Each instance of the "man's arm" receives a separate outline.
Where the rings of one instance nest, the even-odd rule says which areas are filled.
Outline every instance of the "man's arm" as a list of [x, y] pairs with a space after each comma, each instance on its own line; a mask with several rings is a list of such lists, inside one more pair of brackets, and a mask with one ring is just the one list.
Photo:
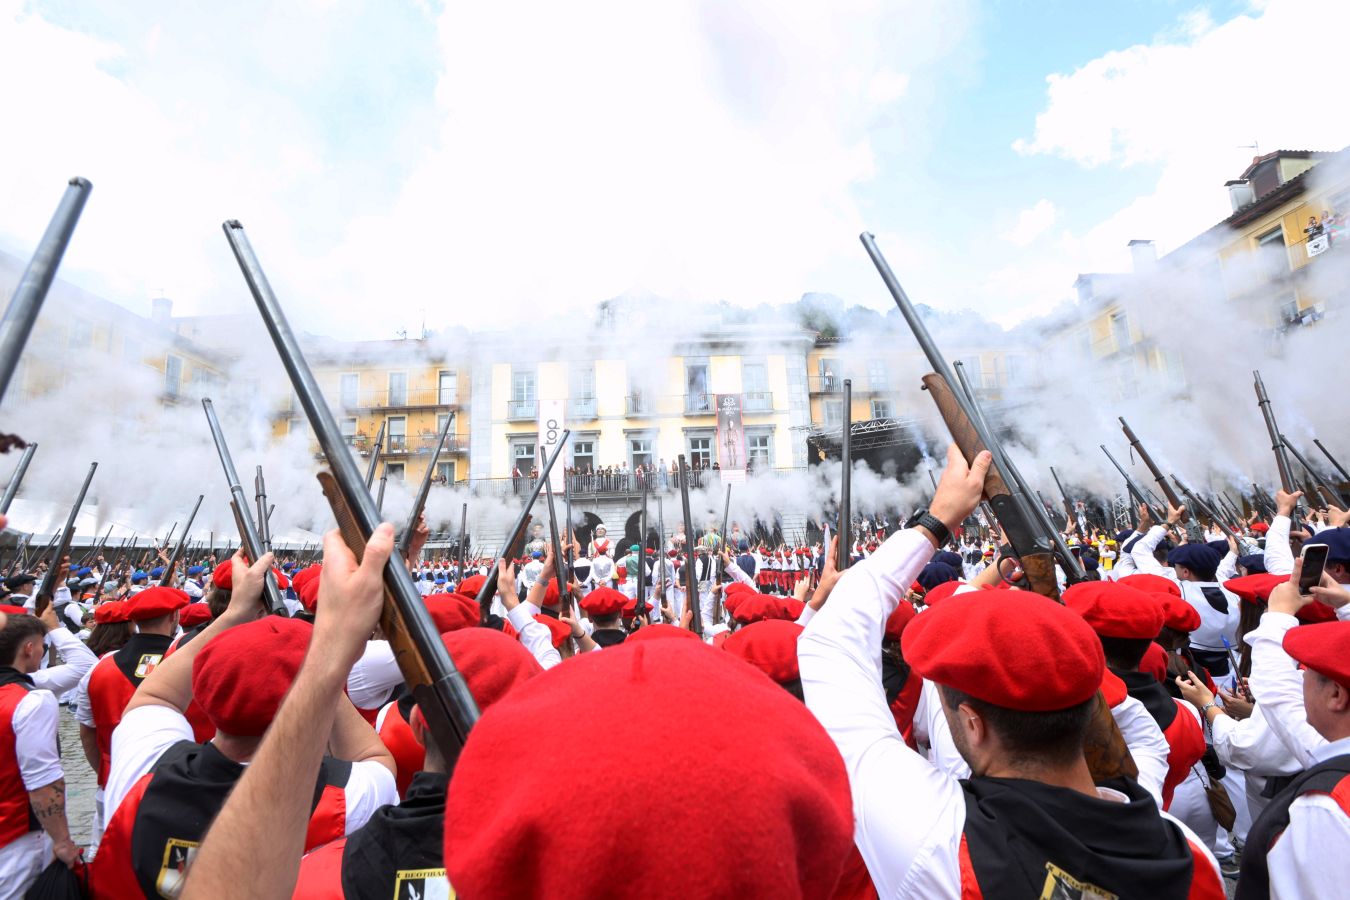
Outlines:
[[30, 676], [36, 688], [50, 690], [59, 697], [78, 685], [85, 674], [98, 662], [98, 658], [79, 638], [56, 622], [53, 607], [49, 606], [41, 618], [48, 627], [47, 638], [62, 660], [63, 664], [37, 671]]
[[1275, 496], [1277, 514], [1272, 520], [1266, 535], [1264, 550], [1265, 567], [1268, 573], [1282, 575], [1293, 572], [1294, 560], [1290, 544], [1291, 517], [1302, 492], [1288, 493], [1280, 489]]
[[1133, 562], [1136, 571], [1160, 574], [1163, 568], [1154, 556], [1154, 552], [1166, 535], [1166, 529], [1161, 525], [1154, 525], [1141, 537], [1134, 544], [1128, 555]]
[[1282, 648], [1283, 635], [1299, 624], [1294, 614], [1301, 605], [1296, 582], [1288, 582], [1279, 586], [1271, 593], [1268, 611], [1262, 615], [1259, 626], [1243, 638], [1251, 648], [1252, 668], [1249, 684], [1258, 705], [1262, 708], [1267, 724], [1304, 769], [1317, 763], [1311, 752], [1327, 742], [1308, 722], [1303, 701], [1302, 676], [1295, 662]]
[[79, 851], [71, 839], [65, 809], [65, 781], [56, 739], [59, 709], [56, 699], [50, 692], [35, 690], [27, 694], [16, 707], [13, 718], [16, 757], [33, 814], [52, 841], [55, 855], [69, 866], [74, 864]]
[[1128, 696], [1110, 710], [1138, 770], [1137, 783], [1150, 793], [1161, 809], [1164, 781], [1169, 769], [1168, 762], [1169, 746], [1159, 726], [1140, 701]]
[[80, 738], [82, 750], [86, 760], [91, 769], [97, 773], [100, 767], [100, 752], [98, 746], [96, 729], [80, 723]]
[[336, 530], [325, 535], [323, 578], [313, 637], [302, 667], [252, 761], [211, 826], [188, 873], [182, 898], [289, 898], [295, 888], [310, 811], [314, 783], [347, 674], [379, 618], [383, 598], [382, 571], [393, 550], [393, 527], [383, 522], [371, 536], [359, 566]]

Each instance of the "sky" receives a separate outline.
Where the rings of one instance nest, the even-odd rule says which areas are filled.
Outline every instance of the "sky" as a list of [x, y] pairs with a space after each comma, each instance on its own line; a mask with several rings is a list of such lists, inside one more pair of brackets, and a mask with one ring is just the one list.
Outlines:
[[68, 279], [143, 313], [162, 294], [180, 315], [248, 311], [249, 298], [219, 228], [223, 219], [240, 219], [295, 325], [341, 338], [388, 337], [426, 327], [498, 328], [556, 313], [579, 314], [624, 291], [645, 291], [680, 303], [783, 304], [815, 291], [883, 310], [891, 304], [856, 237], [872, 230], [912, 298], [942, 309], [973, 310], [1007, 326], [1047, 312], [1070, 298], [1076, 273], [1129, 270], [1128, 240], [1153, 239], [1164, 254], [1228, 215], [1224, 182], [1239, 175], [1255, 154], [1281, 148], [1331, 150], [1350, 145], [1350, 122], [1320, 85], [1350, 28], [1350, 4], [1333, 0], [1089, 3], [1054, 0], [880, 0], [518, 3], [343, 0], [209, 4], [0, 0], [0, 82], [6, 86], [0, 159], [0, 250], [29, 255], [71, 174], [89, 177], [95, 188], [61, 272]]

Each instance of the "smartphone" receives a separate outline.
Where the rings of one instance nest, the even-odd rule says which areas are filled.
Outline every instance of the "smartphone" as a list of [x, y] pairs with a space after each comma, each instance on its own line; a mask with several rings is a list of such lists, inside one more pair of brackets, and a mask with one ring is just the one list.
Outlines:
[[1303, 562], [1299, 582], [1299, 592], [1303, 595], [1308, 595], [1313, 587], [1320, 585], [1330, 546], [1326, 544], [1305, 544], [1302, 550], [1301, 557]]

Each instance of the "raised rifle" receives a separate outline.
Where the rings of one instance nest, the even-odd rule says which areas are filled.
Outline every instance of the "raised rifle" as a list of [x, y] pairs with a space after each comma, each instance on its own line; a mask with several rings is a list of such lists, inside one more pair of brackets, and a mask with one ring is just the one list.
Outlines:
[[1273, 498], [1262, 488], [1256, 483], [1252, 482], [1253, 496], [1253, 503], [1257, 508], [1260, 515], [1273, 517], [1277, 514], [1277, 510], [1274, 504]]
[[70, 179], [64, 194], [13, 294], [0, 324], [0, 402], [4, 397], [67, 247], [92, 187], [91, 182], [79, 177]]
[[382, 514], [382, 507], [388, 478], [387, 463], [380, 479], [375, 503], [377, 514]]
[[203, 501], [205, 495], [199, 495], [182, 534], [176, 547], [166, 566], [159, 582], [160, 586], [172, 586], [174, 570], [182, 559], [192, 525]]
[[1284, 435], [1280, 435], [1281, 442], [1288, 451], [1304, 468], [1312, 478], [1316, 486], [1328, 503], [1340, 510], [1345, 511], [1347, 507], [1339, 492], [1316, 471], [1312, 467], [1309, 462], [1288, 440]]
[[376, 467], [382, 449], [386, 431], [386, 426], [387, 422], [382, 422], [373, 448], [365, 477], [365, 486], [368, 492], [373, 484]]
[[461, 526], [460, 530], [458, 552], [459, 577], [461, 583], [467, 576], [465, 572], [466, 560], [467, 501], [462, 506]]
[[[864, 233], [861, 241], [935, 371], [921, 379], [934, 400], [954, 440], [969, 464], [986, 448], [994, 458], [985, 480], [984, 492], [1033, 590], [1058, 601], [1059, 593], [1055, 569], [1055, 546], [1043, 523], [1032, 512], [1033, 505], [1019, 478], [1004, 478], [1009, 462], [980, 413], [972, 392], [954, 390], [952, 372], [870, 234]], [[1137, 778], [1138, 770], [1102, 696], [1099, 692], [1093, 719], [1083, 749], [1095, 781], [1102, 781], [1124, 775]], [[1065, 572], [1070, 572], [1077, 562], [1067, 553]]]
[[92, 560], [96, 559], [99, 554], [103, 552], [114, 526], [110, 524], [107, 530], [97, 544], [93, 545], [81, 558], [78, 564], [81, 567], [90, 565]]
[[162, 544], [155, 544], [153, 548], [156, 555], [166, 551], [171, 543], [173, 534], [176, 532], [178, 523], [175, 521], [166, 536]]
[[851, 438], [851, 379], [846, 378], [843, 382], [843, 417], [840, 442], [841, 464], [838, 534], [838, 544], [836, 558], [836, 569], [841, 572], [848, 568], [851, 561], [852, 539], [851, 504], [851, 477], [852, 461]]
[[[410, 549], [413, 536], [426, 504], [440, 454], [450, 427], [454, 419], [453, 415], [448, 415], [440, 431], [427, 468], [420, 485], [406, 524], [398, 543], [398, 554], [404, 558]], [[380, 496], [377, 501], [377, 507], [381, 506], [384, 489], [384, 476], [381, 481]], [[385, 476], [387, 478], [387, 467], [386, 465]]]
[[641, 505], [639, 513], [639, 530], [636, 596], [634, 618], [635, 627], [645, 623], [648, 581], [648, 573], [646, 561], [647, 539], [648, 480], [645, 475], [641, 480]]
[[0, 514], [7, 513], [16, 495], [38, 446], [35, 441], [26, 447], [5, 489], [3, 496], [0, 500]]
[[272, 551], [272, 539], [270, 525], [271, 513], [275, 506], [269, 507], [262, 467], [258, 465], [255, 471], [255, 489], [256, 519], [261, 545], [261, 551], [265, 553]]
[[[728, 483], [726, 487], [721, 535], [722, 539], [722, 549], [729, 561], [732, 557], [734, 548], [731, 547], [729, 539], [729, 515], [732, 484]], [[713, 613], [715, 624], [722, 622], [724, 617], [723, 601], [724, 597], [723, 592], [715, 592], [714, 597]], [[719, 562], [717, 571], [719, 572], [719, 583], [725, 585], [727, 580]]]
[[[212, 402], [209, 398], [203, 398], [202, 403], [231, 496], [230, 504], [243, 547], [251, 562], [256, 562], [267, 552], [259, 526], [253, 521], [246, 496], [243, 490]], [[262, 597], [264, 604], [272, 614], [286, 615], [287, 609], [283, 601], [274, 574], [270, 571], [265, 573]]]
[[55, 591], [58, 586], [57, 579], [63, 561], [69, 553], [76, 528], [75, 523], [98, 465], [95, 461], [90, 468], [69, 513], [65, 524], [53, 544], [54, 548], [48, 562], [48, 568], [34, 597], [35, 603], [35, 614], [40, 615], [53, 600]]
[[[1295, 480], [1282, 437], [1274, 416], [1272, 407], [1262, 379], [1258, 370], [1253, 370], [1254, 388], [1271, 443], [1282, 488], [1285, 492], [1292, 493], [1299, 489]], [[1296, 507], [1300, 517], [1306, 517], [1308, 507], [1301, 497], [1297, 502]]]
[[693, 632], [701, 638], [703, 633], [700, 600], [694, 567], [695, 543], [692, 539], [693, 534], [692, 519], [689, 497], [688, 480], [688, 465], [684, 454], [680, 454], [677, 461], [680, 475], [679, 482], [685, 531], [687, 541], [684, 574], [687, 607], [691, 613], [691, 623]]
[[[391, 555], [383, 569], [385, 597], [380, 624], [403, 676], [426, 721], [428, 730], [449, 766], [453, 767], [479, 711], [461, 673], [457, 670], [403, 561]], [[319, 480], [336, 517], [343, 540], [359, 561], [364, 555], [366, 544], [379, 522], [370, 493], [363, 485], [359, 470], [294, 335], [238, 221], [225, 222], [224, 231], [270, 335], [332, 471], [320, 473]]]
[[1314, 438], [1314, 443], [1338, 472], [1343, 481], [1350, 482], [1350, 474], [1326, 448], [1319, 439]]
[[[1122, 429], [1134, 452], [1139, 456], [1141, 461], [1150, 471], [1171, 508], [1181, 508], [1184, 504], [1179, 496], [1123, 417], [1118, 417]], [[1203, 531], [1196, 517], [1194, 509], [1186, 508], [1187, 520], [1186, 529], [1188, 540], [1192, 542], [1203, 542]], [[1163, 524], [1167, 519], [1155, 520], [1155, 524]]]
[[544, 487], [549, 518], [550, 544], [552, 551], [554, 566], [554, 576], [559, 594], [559, 601], [560, 609], [565, 609], [570, 606], [570, 593], [568, 589], [568, 581], [566, 562], [563, 557], [556, 514], [556, 505], [550, 479], [544, 479]]
[[1087, 541], [1087, 536], [1082, 525], [1077, 516], [1073, 502], [1070, 498], [1053, 466], [1050, 471], [1062, 498], [1067, 523], [1076, 531], [1082, 540]]
[[114, 576], [119, 566], [121, 566], [127, 553], [128, 541], [125, 540], [111, 562], [102, 574], [100, 579], [100, 583], [95, 598], [96, 602], [102, 598], [104, 590], [109, 579]]
[[26, 559], [27, 555], [27, 549], [32, 537], [32, 533], [25, 533], [21, 538], [19, 543], [16, 547], [15, 553], [5, 573], [6, 578], [15, 573]]
[[507, 559], [512, 565], [519, 556], [525, 543], [531, 518], [531, 511], [552, 469], [566, 447], [571, 431], [564, 429], [561, 434], [557, 445], [547, 459], [543, 470], [533, 482], [530, 492], [519, 516], [502, 549], [501, 555], [494, 561], [476, 598], [480, 609], [483, 622], [487, 622], [491, 601], [497, 590], [500, 559]]
[[1241, 553], [1244, 545], [1240, 537], [1234, 530], [1212, 506], [1183, 483], [1176, 475], [1172, 474], [1171, 479], [1184, 496], [1187, 504], [1199, 510], [1211, 520], [1229, 539], [1233, 540]]

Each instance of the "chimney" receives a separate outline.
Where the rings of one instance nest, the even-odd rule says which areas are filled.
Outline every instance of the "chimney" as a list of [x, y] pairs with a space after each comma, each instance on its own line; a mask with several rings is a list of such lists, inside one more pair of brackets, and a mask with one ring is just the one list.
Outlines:
[[1233, 213], [1235, 213], [1255, 201], [1255, 193], [1249, 181], [1245, 179], [1228, 180], [1225, 185], [1228, 190]]
[[1158, 260], [1156, 246], [1152, 240], [1137, 240], [1130, 240], [1128, 245], [1132, 260], [1132, 267], [1134, 274], [1139, 275], [1148, 274], [1156, 268]]
[[172, 315], [172, 303], [171, 299], [164, 297], [152, 298], [151, 320], [161, 325], [168, 326]]

